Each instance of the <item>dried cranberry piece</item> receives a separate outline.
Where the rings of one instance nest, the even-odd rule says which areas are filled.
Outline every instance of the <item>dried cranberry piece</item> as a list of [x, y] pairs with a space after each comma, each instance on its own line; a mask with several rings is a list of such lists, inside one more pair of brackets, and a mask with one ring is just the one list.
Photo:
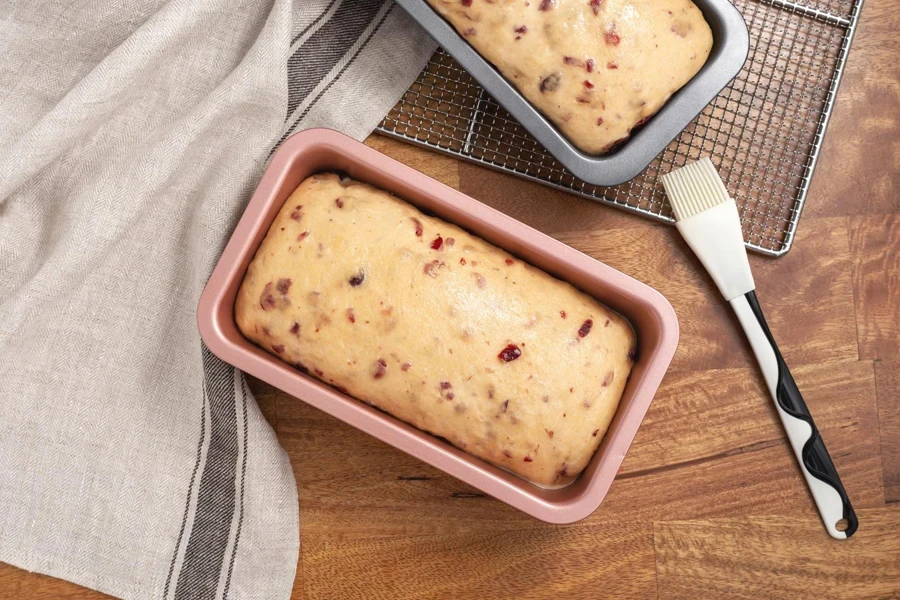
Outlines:
[[579, 59], [569, 56], [564, 56], [563, 59], [564, 63], [568, 65], [577, 66], [582, 67], [580, 66], [585, 66], [585, 62]]
[[309, 231], [304, 231], [297, 236], [297, 241], [299, 242], [306, 238], [309, 235]]
[[615, 46], [619, 45], [620, 41], [620, 37], [618, 35], [615, 31], [609, 31], [605, 33], [605, 40], [607, 44]]
[[451, 388], [452, 384], [448, 381], [441, 381], [440, 384], [440, 388], [441, 390], [445, 390]]
[[521, 25], [521, 26], [514, 28], [514, 31], [519, 34], [523, 34], [527, 32], [528, 30], [526, 25]]
[[289, 331], [293, 334], [296, 335], [299, 333], [300, 329], [300, 325], [298, 322], [294, 322], [291, 327]]
[[598, 117], [597, 122], [597, 126], [599, 126], [603, 124], [604, 120], [602, 117]]
[[430, 245], [430, 247], [434, 250], [441, 250], [443, 245], [443, 240], [442, 238], [439, 234], [433, 241]]
[[550, 91], [554, 91], [558, 89], [560, 82], [561, 77], [561, 73], [552, 73], [543, 79], [540, 85], [540, 91], [543, 92]]
[[676, 35], [682, 38], [686, 37], [691, 28], [689, 24], [686, 24], [682, 22], [676, 22], [670, 27], [670, 31]]
[[467, 264], [465, 258], [460, 258], [460, 261], [459, 261], [461, 265], [465, 265]]
[[590, 331], [593, 325], [593, 321], [587, 318], [581, 326], [578, 331], [578, 336], [582, 338], [586, 337]]
[[592, 10], [595, 15], [598, 15], [600, 11], [600, 6], [602, 2], [602, 0], [590, 0], [589, 4]]
[[474, 273], [475, 279], [476, 277], [476, 282], [479, 288], [485, 288], [486, 286], [486, 281], [484, 277], [480, 274], [478, 273]]
[[542, 0], [539, 6], [539, 10], [546, 11], [556, 6], [556, 0]]
[[594, 59], [590, 58], [586, 60], [585, 67], [587, 72], [589, 73], [593, 72], [595, 64], [595, 63]]
[[446, 394], [446, 398], [449, 400], [453, 400], [455, 396], [453, 392], [449, 392]]
[[376, 379], [380, 379], [386, 374], [387, 363], [383, 358], [379, 358], [375, 364], [375, 370], [372, 376]]
[[514, 260], [508, 258], [504, 260], [506, 265], [510, 266], [514, 264]]
[[517, 345], [513, 344], [508, 344], [498, 355], [499, 359], [505, 362], [509, 362], [515, 360], [520, 357], [522, 353], [520, 349]]
[[343, 208], [344, 204], [341, 198], [336, 198], [335, 201], [336, 206], [339, 208]]
[[272, 293], [272, 282], [268, 282], [264, 288], [261, 294], [260, 299], [260, 305], [263, 310], [268, 310], [276, 308], [277, 304], [274, 296]]
[[302, 218], [302, 214], [301, 209], [302, 209], [302, 205], [297, 205], [294, 210], [291, 214], [290, 217], [291, 219], [299, 222]]
[[461, 0], [462, 5], [468, 7], [472, 5], [472, 1], [474, 0]]
[[292, 283], [292, 280], [289, 278], [283, 278], [279, 279], [276, 285], [276, 289], [280, 294], [285, 295], [287, 294]]
[[527, 456], [526, 455], [523, 459], [524, 462], [532, 462], [533, 460], [531, 457]]
[[412, 366], [411, 363], [407, 362], [406, 362], [401, 366], [401, 370], [404, 371], [408, 371], [411, 367]]
[[502, 452], [506, 457], [511, 458], [512, 456], [511, 452], [509, 450], [505, 449]]
[[357, 322], [356, 321], [354, 310], [351, 306], [350, 308], [347, 309], [347, 317], [349, 321], [349, 322], [353, 323]]
[[414, 217], [410, 217], [413, 222], [415, 227], [415, 233], [417, 237], [421, 237], [423, 234], [423, 227], [421, 221]]
[[261, 296], [260, 305], [263, 310], [268, 310], [276, 308], [276, 302], [274, 298], [271, 294]]
[[611, 371], [606, 374], [601, 384], [604, 387], [608, 386], [613, 380], [614, 378], [614, 373]]
[[423, 268], [423, 272], [430, 277], [434, 278], [437, 277], [437, 270], [445, 264], [442, 261], [434, 260], [425, 264]]
[[502, 413], [506, 413], [508, 409], [509, 402], [509, 398], [501, 404], [499, 412]]
[[617, 62], [613, 61], [609, 61], [607, 64], [607, 68], [610, 69], [614, 69], [612, 70], [618, 69], [618, 65]]
[[314, 371], [317, 376], [322, 377], [324, 376], [324, 372], [321, 369], [315, 368]]
[[466, 36], [474, 36], [477, 32], [477, 30], [473, 27], [469, 27], [464, 30], [463, 31], [463, 35]]
[[272, 346], [272, 350], [277, 353], [280, 354], [284, 352], [285, 348], [284, 346], [279, 344], [280, 345], [274, 345]]
[[365, 273], [363, 269], [361, 269], [348, 280], [350, 285], [356, 287], [363, 283], [365, 279]]
[[597, 436], [599, 432], [599, 428], [598, 430], [594, 430], [592, 434], [592, 437], [597, 437]]
[[583, 85], [588, 89], [592, 89], [594, 88], [594, 84], [590, 81], [588, 80], [584, 80]]

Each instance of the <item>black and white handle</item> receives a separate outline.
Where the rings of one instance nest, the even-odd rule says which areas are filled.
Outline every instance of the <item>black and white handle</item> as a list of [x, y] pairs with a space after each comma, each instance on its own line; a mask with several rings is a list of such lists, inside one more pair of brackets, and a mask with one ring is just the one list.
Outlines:
[[858, 528], [858, 521], [842, 483], [806, 405], [778, 349], [765, 320], [754, 291], [751, 291], [730, 301], [746, 334], [763, 373], [778, 413], [828, 533], [834, 538], [845, 539], [853, 535]]

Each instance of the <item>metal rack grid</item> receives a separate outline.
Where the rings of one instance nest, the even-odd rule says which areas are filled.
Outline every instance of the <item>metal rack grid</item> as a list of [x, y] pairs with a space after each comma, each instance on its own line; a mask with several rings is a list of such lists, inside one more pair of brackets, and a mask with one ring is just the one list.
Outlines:
[[777, 257], [790, 249], [809, 186], [863, 0], [808, 0], [803, 4], [782, 0], [731, 0], [743, 15], [750, 32], [750, 53], [742, 71], [696, 119], [638, 177], [622, 185], [605, 188], [589, 185], [571, 175], [556, 161], [446, 53], [438, 49], [421, 75], [378, 127], [379, 132], [665, 222], [675, 222], [658, 177], [704, 154], [711, 155], [740, 209], [745, 238], [748, 248]]

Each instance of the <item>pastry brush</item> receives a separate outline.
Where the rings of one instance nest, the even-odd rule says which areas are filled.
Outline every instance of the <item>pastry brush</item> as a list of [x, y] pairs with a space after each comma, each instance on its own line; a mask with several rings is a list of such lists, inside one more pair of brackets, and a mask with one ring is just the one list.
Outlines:
[[709, 273], [720, 291], [736, 313], [763, 373], [769, 391], [800, 467], [828, 533], [834, 538], [845, 539], [853, 535], [859, 524], [842, 483], [807, 407], [766, 323], [755, 292], [755, 287], [744, 243], [738, 210], [709, 158], [705, 157], [662, 176], [662, 182], [676, 217], [677, 228]]

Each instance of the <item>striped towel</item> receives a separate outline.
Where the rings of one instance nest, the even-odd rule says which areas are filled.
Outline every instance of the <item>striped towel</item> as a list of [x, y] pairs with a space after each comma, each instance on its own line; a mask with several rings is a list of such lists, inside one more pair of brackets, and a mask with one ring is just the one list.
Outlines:
[[36, 0], [0, 5], [0, 560], [126, 598], [288, 598], [293, 584], [299, 549], [297, 492], [291, 465], [240, 374], [201, 346], [193, 316], [201, 289], [275, 147], [295, 130], [331, 126], [359, 139], [367, 135], [421, 70], [435, 46], [393, 3], [379, 0], [125, 0], [114, 2]]

